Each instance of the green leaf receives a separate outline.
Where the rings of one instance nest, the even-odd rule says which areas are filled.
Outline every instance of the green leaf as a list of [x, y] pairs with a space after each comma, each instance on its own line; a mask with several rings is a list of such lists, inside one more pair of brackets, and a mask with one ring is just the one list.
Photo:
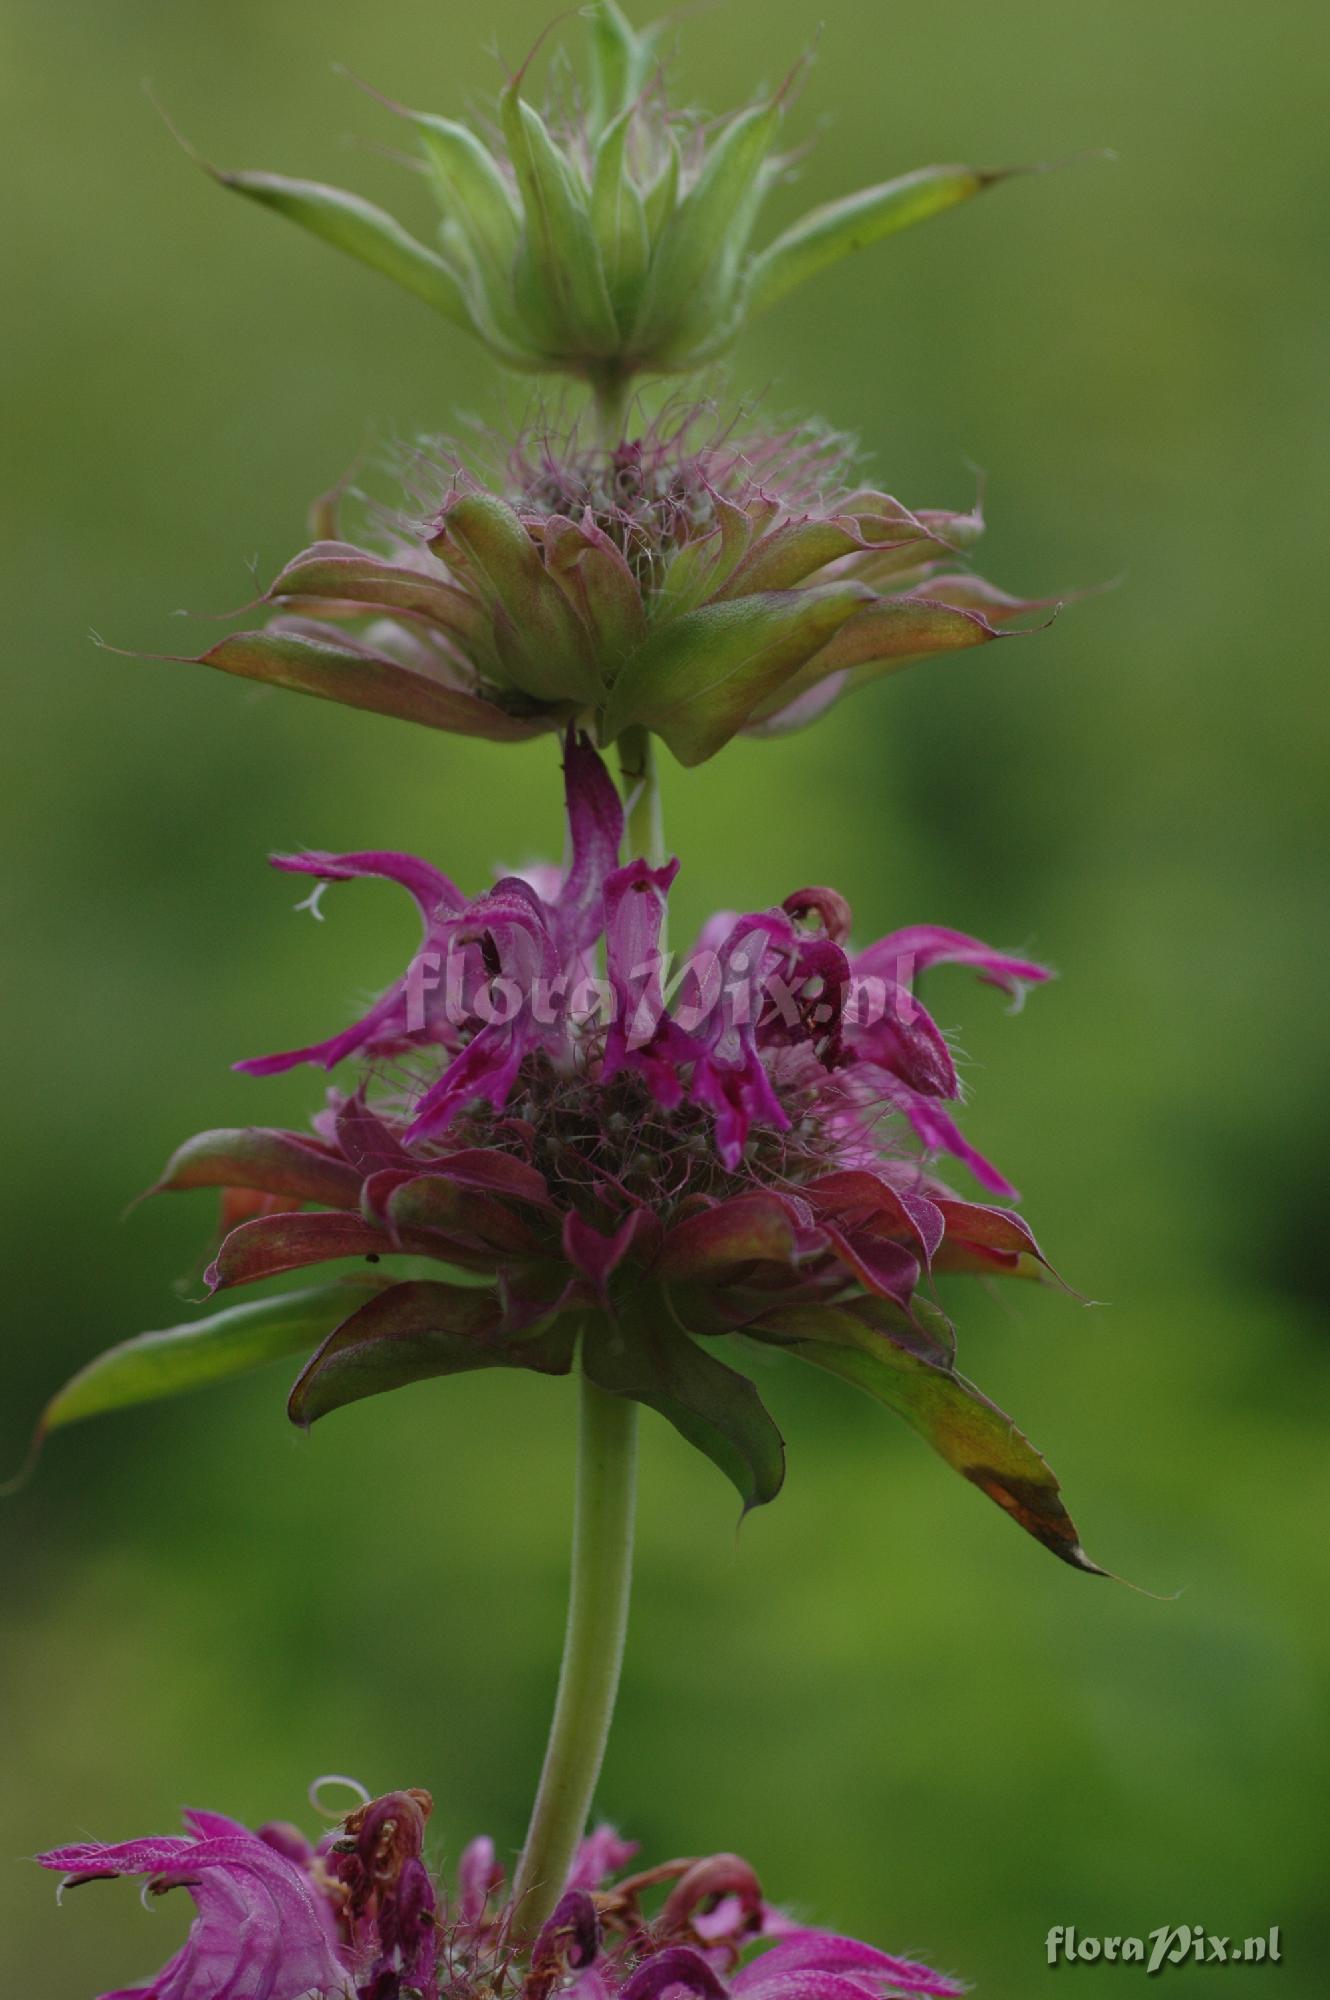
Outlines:
[[436, 542], [461, 558], [469, 577], [495, 616], [496, 640], [506, 675], [531, 696], [547, 700], [594, 700], [601, 690], [586, 631], [563, 591], [547, 570], [544, 561], [515, 511], [490, 493], [466, 493], [450, 506]]
[[521, 215], [509, 187], [487, 146], [468, 127], [441, 116], [407, 109], [405, 115], [416, 128], [433, 172], [438, 195], [450, 219], [461, 229], [476, 264], [485, 277], [491, 297], [511, 299], [512, 270], [521, 240]]
[[337, 1408], [426, 1379], [495, 1367], [519, 1367], [546, 1373], [567, 1373], [571, 1365], [575, 1334], [573, 1322], [565, 1321], [515, 1337], [501, 1336], [502, 1308], [493, 1290], [421, 1281], [400, 1284], [379, 1293], [333, 1331], [294, 1384], [287, 1409], [292, 1421], [305, 1427]]
[[763, 168], [784, 116], [784, 100], [779, 97], [741, 112], [731, 119], [711, 148], [696, 182], [661, 227], [635, 333], [634, 348], [661, 361], [683, 364], [691, 347], [730, 318], [740, 269], [765, 183]]
[[355, 194], [318, 183], [257, 172], [233, 172], [209, 168], [215, 179], [222, 185], [267, 206], [402, 286], [466, 331], [474, 331], [464, 291], [445, 262], [410, 235], [390, 214]]
[[634, 103], [645, 81], [659, 28], [636, 32], [614, 0], [596, 0], [583, 11], [589, 30], [591, 65], [590, 129], [593, 136], [602, 132]]
[[552, 357], [583, 361], [616, 355], [620, 339], [591, 224], [588, 190], [579, 171], [559, 149], [537, 110], [521, 98], [517, 81], [501, 96], [501, 116], [526, 216], [527, 244], [517, 270], [517, 303], [529, 321], [542, 330]]
[[524, 740], [550, 726], [544, 717], [516, 716], [475, 695], [452, 689], [387, 657], [333, 634], [327, 638], [274, 629], [237, 634], [226, 638], [191, 662], [345, 705], [447, 731], [501, 742]]
[[308, 1349], [320, 1341], [371, 1291], [381, 1289], [371, 1280], [357, 1279], [322, 1285], [225, 1308], [204, 1319], [137, 1336], [107, 1350], [75, 1374], [46, 1405], [34, 1440], [33, 1458], [48, 1433], [91, 1417], [155, 1401], [248, 1373], [268, 1363]]
[[329, 540], [316, 543], [289, 562], [265, 592], [265, 602], [296, 602], [305, 611], [334, 607], [344, 615], [351, 609], [384, 610], [424, 619], [442, 629], [462, 644], [471, 660], [481, 659], [486, 665], [493, 651], [489, 622], [482, 608], [468, 594], [436, 575], [391, 564], [351, 544]]
[[818, 654], [865, 600], [864, 588], [850, 581], [793, 591], [761, 593], [688, 611], [657, 630], [620, 673], [607, 704], [604, 741], [611, 741], [628, 725], [642, 722], [657, 732], [684, 765], [698, 764], [722, 748], [760, 705], [774, 697], [810, 658]]
[[748, 297], [748, 311], [756, 316], [802, 283], [852, 253], [973, 197], [1006, 176], [959, 165], [926, 167], [811, 210], [753, 260]]
[[656, 1410], [723, 1472], [739, 1492], [745, 1512], [776, 1497], [784, 1480], [784, 1443], [751, 1381], [705, 1352], [674, 1319], [665, 1295], [655, 1288], [646, 1288], [616, 1304], [614, 1317], [597, 1314], [588, 1319], [582, 1337], [582, 1365], [590, 1379], [607, 1392], [629, 1397]]
[[618, 327], [625, 333], [631, 330], [650, 258], [651, 248], [645, 206], [628, 170], [624, 149], [634, 113], [631, 109], [614, 121], [602, 138], [596, 153], [591, 202], [592, 225]]
[[1035, 1539], [1069, 1565], [1092, 1574], [1106, 1574], [1086, 1556], [1056, 1480], [1046, 1462], [1006, 1415], [950, 1365], [947, 1321], [924, 1301], [916, 1298], [913, 1320], [884, 1300], [862, 1301], [851, 1307], [816, 1305], [783, 1308], [768, 1314], [751, 1331], [860, 1388], [894, 1410], [950, 1464], [1004, 1510]]
[[850, 693], [876, 679], [933, 656], [986, 644], [1006, 636], [977, 614], [919, 598], [885, 598], [862, 606], [836, 631], [825, 648], [812, 657], [755, 711], [754, 720], [762, 721], [813, 686], [839, 672], [848, 675], [842, 693]]
[[758, 540], [724, 585], [714, 593], [716, 602], [769, 590], [791, 589], [832, 561], [862, 550], [863, 540], [841, 519], [785, 521]]

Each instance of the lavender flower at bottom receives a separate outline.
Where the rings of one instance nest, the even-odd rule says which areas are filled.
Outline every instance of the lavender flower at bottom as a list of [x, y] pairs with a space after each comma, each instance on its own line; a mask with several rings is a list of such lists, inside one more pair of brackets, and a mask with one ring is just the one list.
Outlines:
[[522, 1938], [493, 1842], [482, 1835], [463, 1849], [452, 1886], [439, 1882], [424, 1862], [424, 1833], [433, 1806], [429, 1793], [414, 1788], [366, 1800], [315, 1845], [289, 1823], [270, 1824], [254, 1832], [218, 1814], [187, 1812], [188, 1835], [60, 1848], [37, 1858], [74, 1884], [120, 1875], [145, 1876], [151, 1894], [186, 1886], [199, 1911], [184, 1947], [149, 1984], [106, 1992], [100, 2000], [473, 2000], [548, 2000], [555, 1991], [576, 2000], [876, 2000], [954, 2000], [964, 1989], [939, 1972], [852, 1939], [797, 1923], [767, 1902], [752, 1867], [735, 1854], [680, 1859], [625, 1875], [637, 1849], [603, 1824], [581, 1843], [559, 1905], [534, 1939]]

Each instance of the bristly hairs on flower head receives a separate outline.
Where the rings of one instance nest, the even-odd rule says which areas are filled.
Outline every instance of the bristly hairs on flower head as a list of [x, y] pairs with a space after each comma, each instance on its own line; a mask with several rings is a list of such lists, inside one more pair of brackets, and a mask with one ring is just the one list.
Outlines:
[[638, 729], [658, 735], [685, 766], [708, 760], [739, 732], [769, 738], [806, 726], [846, 696], [906, 666], [992, 643], [1053, 600], [1015, 598], [969, 570], [968, 553], [983, 531], [982, 509], [915, 508], [856, 479], [851, 441], [811, 423], [770, 429], [719, 420], [712, 405], [676, 404], [608, 447], [577, 426], [531, 428], [483, 478], [468, 456], [443, 443], [418, 447], [404, 476], [412, 505], [370, 509], [368, 542], [341, 539], [325, 509], [321, 539], [285, 565], [261, 600], [273, 613], [264, 629], [240, 632], [210, 647], [199, 660], [225, 672], [457, 733], [511, 741], [579, 722], [605, 746]]

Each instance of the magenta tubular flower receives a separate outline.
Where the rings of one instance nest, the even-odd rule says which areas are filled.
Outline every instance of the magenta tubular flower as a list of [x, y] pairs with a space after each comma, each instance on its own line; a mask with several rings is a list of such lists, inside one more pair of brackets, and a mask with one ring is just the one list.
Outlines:
[[104, 1994], [100, 2000], [440, 2000], [509, 1993], [513, 2000], [548, 2000], [555, 1991], [590, 2000], [653, 2000], [667, 1991], [708, 2000], [951, 2000], [964, 1990], [946, 1976], [858, 1941], [796, 1924], [767, 1902], [750, 1864], [731, 1854], [673, 1861], [626, 1876], [637, 1849], [608, 1825], [598, 1826], [579, 1846], [560, 1901], [533, 1941], [518, 1941], [510, 1893], [492, 1841], [482, 1835], [462, 1850], [453, 1888], [436, 1882], [423, 1860], [423, 1834], [433, 1806], [428, 1793], [414, 1789], [367, 1800], [314, 1847], [293, 1825], [273, 1824], [254, 1833], [218, 1814], [188, 1813], [189, 1837], [158, 1837], [117, 1845], [87, 1843], [40, 1855], [39, 1862], [75, 1883], [119, 1875], [145, 1875], [154, 1894], [185, 1885], [200, 1911], [185, 1946], [151, 1984]]
[[1011, 597], [967, 570], [964, 556], [983, 528], [980, 512], [913, 511], [885, 493], [852, 487], [844, 442], [811, 429], [763, 437], [716, 436], [696, 414], [611, 450], [543, 439], [512, 454], [501, 494], [458, 472], [423, 524], [398, 524], [380, 551], [337, 539], [321, 540], [284, 567], [265, 597], [277, 613], [265, 629], [231, 635], [200, 657], [224, 671], [455, 732], [508, 741], [582, 718], [606, 744], [631, 727], [655, 731], [684, 765], [706, 761], [740, 730], [765, 736], [805, 725], [849, 692], [913, 662], [989, 643], [1038, 602]]
[[313, 2000], [351, 2000], [356, 1990], [337, 1945], [335, 1912], [285, 1838], [275, 1843], [216, 1813], [188, 1812], [184, 1816], [190, 1835], [157, 1837], [119, 1844], [83, 1843], [38, 1856], [42, 1866], [60, 1871], [73, 1884], [114, 1876], [143, 1876], [154, 1895], [184, 1886], [196, 1904], [197, 1914], [184, 1947], [149, 1984], [104, 1994], [101, 2000]]
[[[1008, 1420], [955, 1370], [953, 1330], [923, 1288], [930, 1273], [1039, 1274], [1044, 1262], [1030, 1230], [1011, 1209], [957, 1196], [938, 1175], [938, 1154], [958, 1156], [992, 1195], [1015, 1191], [962, 1137], [948, 1109], [960, 1090], [948, 1044], [910, 988], [915, 971], [955, 961], [1016, 996], [1044, 970], [947, 929], [914, 926], [852, 952], [849, 908], [833, 890], [800, 889], [779, 908], [712, 919], [668, 994], [661, 936], [676, 864], [618, 863], [624, 815], [612, 781], [588, 740], [569, 735], [566, 759], [570, 856], [566, 869], [505, 878], [474, 899], [425, 862], [385, 852], [279, 858], [278, 866], [332, 883], [371, 875], [403, 885], [421, 910], [423, 949], [362, 1019], [327, 1040], [239, 1065], [257, 1075], [357, 1058], [363, 1077], [351, 1095], [336, 1092], [310, 1135], [263, 1129], [203, 1133], [170, 1161], [160, 1186], [245, 1188], [266, 1207], [228, 1232], [207, 1277], [218, 1293], [334, 1259], [387, 1261], [374, 1290], [325, 1337], [291, 1392], [291, 1417], [305, 1426], [340, 1405], [424, 1378], [492, 1366], [565, 1373], [575, 1362], [604, 1390], [657, 1408], [732, 1479], [748, 1507], [772, 1499], [783, 1481], [784, 1444], [750, 1381], [715, 1355], [727, 1335], [763, 1342], [847, 1379], [895, 1409], [946, 1459], [1066, 1562], [1091, 1569], [1047, 1465]], [[438, 1260], [448, 1275], [384, 1283], [396, 1255]]]

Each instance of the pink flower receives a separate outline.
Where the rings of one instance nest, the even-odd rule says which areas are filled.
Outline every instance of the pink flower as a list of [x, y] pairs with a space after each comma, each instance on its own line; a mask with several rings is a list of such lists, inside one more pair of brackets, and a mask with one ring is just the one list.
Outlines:
[[1049, 1467], [1010, 1421], [955, 1370], [955, 1333], [928, 1293], [931, 1276], [951, 1271], [1032, 1277], [1047, 1267], [1029, 1228], [1010, 1209], [957, 1196], [938, 1175], [937, 1154], [959, 1156], [991, 1194], [1012, 1195], [1007, 1181], [963, 1139], [948, 1109], [960, 1087], [946, 1039], [912, 994], [914, 972], [952, 961], [1014, 994], [1046, 976], [1042, 967], [937, 926], [901, 929], [856, 952], [849, 946], [850, 909], [833, 890], [801, 888], [776, 908], [710, 921], [676, 985], [660, 948], [674, 864], [618, 863], [624, 814], [605, 766], [585, 738], [569, 735], [566, 764], [570, 848], [565, 869], [507, 877], [473, 900], [427, 864], [399, 854], [305, 855], [278, 864], [332, 882], [372, 875], [406, 886], [422, 913], [423, 951], [360, 1020], [328, 1040], [241, 1065], [258, 1074], [358, 1058], [363, 1078], [353, 1094], [334, 1093], [310, 1136], [259, 1128], [199, 1135], [167, 1165], [162, 1188], [214, 1186], [262, 1195], [265, 1209], [229, 1229], [207, 1277], [217, 1292], [341, 1258], [418, 1258], [451, 1267], [435, 1281], [403, 1273], [345, 1313], [296, 1381], [289, 1412], [303, 1425], [346, 1403], [427, 1377], [493, 1366], [566, 1373], [575, 1360], [605, 1389], [655, 1407], [728, 1475], [748, 1508], [773, 1498], [784, 1478], [784, 1443], [750, 1380], [715, 1356], [724, 1337], [741, 1334], [843, 1377], [893, 1408], [947, 1460], [1063, 1560], [1090, 1569]]
[[113, 1876], [145, 1876], [152, 1894], [186, 1887], [198, 1911], [185, 1944], [150, 1984], [104, 1994], [101, 2000], [311, 2000], [350, 2000], [356, 1989], [337, 1946], [334, 1911], [305, 1868], [278, 1845], [219, 1814], [187, 1811], [188, 1836], [158, 1837], [112, 1845], [89, 1843], [58, 1849], [38, 1857], [42, 1866], [61, 1871], [72, 1884]]
[[520, 1939], [493, 1842], [482, 1835], [462, 1850], [452, 1890], [436, 1882], [423, 1860], [423, 1831], [432, 1806], [428, 1793], [413, 1789], [366, 1800], [315, 1847], [286, 1823], [251, 1832], [219, 1814], [186, 1813], [189, 1837], [159, 1837], [113, 1846], [90, 1843], [43, 1854], [38, 1861], [76, 1883], [116, 1875], [147, 1875], [152, 1892], [187, 1886], [200, 1911], [185, 1946], [150, 1985], [107, 1993], [101, 2000], [440, 2000], [510, 1992], [515, 2000], [547, 2000], [558, 1990], [581, 2000], [648, 2000], [691, 1993], [703, 2000], [954, 2000], [964, 1989], [937, 1972], [850, 1939], [795, 1924], [767, 1903], [750, 1864], [731, 1854], [675, 1861], [625, 1876], [637, 1848], [603, 1824], [582, 1841], [560, 1903], [533, 1941]]

